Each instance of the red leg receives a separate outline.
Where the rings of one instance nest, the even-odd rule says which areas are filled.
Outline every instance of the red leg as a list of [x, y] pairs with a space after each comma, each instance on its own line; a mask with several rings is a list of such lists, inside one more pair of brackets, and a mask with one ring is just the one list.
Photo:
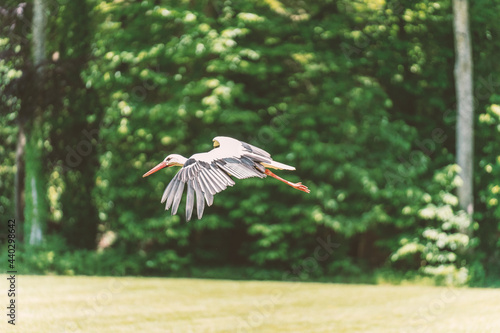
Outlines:
[[265, 172], [265, 174], [279, 180], [296, 189], [309, 193], [310, 191], [307, 187], [300, 182], [298, 183], [293, 183], [286, 180], [276, 175], [272, 172], [270, 170], [266, 169]]

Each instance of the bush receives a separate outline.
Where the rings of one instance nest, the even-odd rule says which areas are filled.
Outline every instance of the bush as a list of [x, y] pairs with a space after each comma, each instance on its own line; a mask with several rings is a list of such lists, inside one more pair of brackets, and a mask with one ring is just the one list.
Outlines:
[[469, 271], [466, 265], [465, 256], [465, 249], [471, 248], [474, 244], [467, 232], [470, 226], [470, 218], [465, 212], [458, 209], [458, 198], [450, 192], [462, 183], [458, 175], [459, 168], [455, 165], [450, 165], [436, 172], [433, 180], [435, 185], [428, 187], [432, 194], [424, 193], [422, 202], [416, 202], [412, 208], [408, 206], [402, 209], [404, 214], [411, 215], [417, 220], [416, 229], [412, 231], [413, 237], [402, 237], [399, 242], [400, 246], [390, 257], [393, 262], [404, 260], [418, 263], [418, 268], [421, 273], [434, 277], [439, 284], [454, 285], [462, 285], [467, 283], [469, 278]]
[[168, 251], [155, 253], [150, 257], [139, 254], [131, 255], [119, 248], [109, 248], [103, 251], [87, 250], [70, 250], [62, 237], [58, 236], [47, 236], [44, 242], [38, 246], [23, 245], [18, 253], [18, 264], [24, 274], [50, 274], [73, 275], [136, 275], [163, 272], [171, 272], [178, 271], [185, 264], [185, 259], [179, 258], [172, 251]]

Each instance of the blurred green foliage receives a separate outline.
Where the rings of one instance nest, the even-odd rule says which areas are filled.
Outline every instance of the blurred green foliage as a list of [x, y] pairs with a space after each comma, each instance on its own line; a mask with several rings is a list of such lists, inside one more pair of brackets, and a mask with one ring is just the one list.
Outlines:
[[[48, 93], [55, 99], [47, 105], [45, 153], [51, 159], [46, 171], [50, 204], [46, 248], [23, 254], [24, 264], [35, 272], [54, 271], [63, 274], [182, 274], [205, 267], [245, 267], [258, 272], [284, 271], [294, 266], [298, 276], [355, 276], [381, 268], [396, 272], [418, 272], [438, 277], [443, 283], [485, 283], [487, 274], [496, 273], [500, 256], [498, 199], [500, 190], [499, 111], [499, 64], [490, 56], [498, 51], [500, 29], [491, 7], [499, 8], [500, 2], [471, 2], [471, 25], [474, 43], [477, 125], [476, 209], [473, 238], [459, 232], [468, 221], [458, 209], [454, 189], [460, 185], [454, 160], [455, 141], [454, 50], [450, 1], [234, 1], [86, 1], [81, 4], [65, 3], [52, 7], [49, 46], [52, 57]], [[238, 181], [236, 186], [218, 194], [202, 220], [185, 223], [182, 209], [176, 217], [162, 210], [160, 195], [176, 171], [171, 169], [144, 179], [140, 176], [170, 153], [189, 155], [211, 149], [211, 139], [218, 135], [231, 136], [268, 150], [276, 160], [296, 166], [297, 171], [283, 176], [310, 186], [309, 196], [270, 179]], [[1, 155], [6, 162], [0, 169], [1, 185], [0, 210], [13, 215], [12, 190], [17, 108], [23, 101], [15, 92], [2, 95]], [[26, 44], [14, 42], [6, 26], [0, 44], [15, 51], [0, 61], [1, 91], [6, 91], [21, 74]], [[313, 256], [319, 240], [329, 237], [339, 245], [326, 260], [318, 260], [314, 270], [304, 275], [304, 259]], [[90, 145], [90, 154], [78, 153], [83, 141]], [[85, 250], [97, 238], [98, 252]], [[94, 266], [98, 261], [110, 264]]]

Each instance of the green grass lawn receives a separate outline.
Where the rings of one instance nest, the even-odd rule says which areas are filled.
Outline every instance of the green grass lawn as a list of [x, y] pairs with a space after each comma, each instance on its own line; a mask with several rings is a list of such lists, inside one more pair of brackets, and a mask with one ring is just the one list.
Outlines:
[[[40, 276], [18, 276], [17, 318], [15, 327], [7, 324], [7, 283], [2, 282], [1, 303], [2, 310], [0, 332], [180, 332], [184, 333], [225, 332], [442, 332], [500, 332], [500, 289], [452, 289], [444, 287], [373, 285], [357, 285], [248, 281], [206, 280], [196, 279]], [[7, 281], [4, 274], [1, 281]]]

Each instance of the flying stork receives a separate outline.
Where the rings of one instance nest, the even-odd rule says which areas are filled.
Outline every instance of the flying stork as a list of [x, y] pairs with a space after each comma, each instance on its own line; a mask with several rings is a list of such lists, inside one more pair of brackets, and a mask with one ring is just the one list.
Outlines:
[[273, 177], [296, 189], [309, 193], [309, 189], [301, 183], [292, 183], [274, 174], [268, 168], [283, 170], [295, 170], [294, 167], [273, 160], [268, 152], [252, 145], [229, 137], [219, 136], [213, 139], [213, 149], [209, 152], [194, 154], [188, 159], [178, 154], [170, 154], [160, 163], [142, 176], [146, 177], [165, 167], [178, 166], [182, 167], [167, 186], [162, 196], [161, 203], [166, 202], [165, 210], [172, 208], [171, 213], [176, 215], [186, 183], [187, 185], [186, 218], [188, 222], [191, 218], [194, 205], [194, 197], [196, 193], [198, 219], [202, 219], [204, 208], [204, 198], [208, 206], [213, 205], [213, 196], [218, 193], [235, 184], [231, 176], [241, 179], [253, 177], [265, 178], [267, 176]]

